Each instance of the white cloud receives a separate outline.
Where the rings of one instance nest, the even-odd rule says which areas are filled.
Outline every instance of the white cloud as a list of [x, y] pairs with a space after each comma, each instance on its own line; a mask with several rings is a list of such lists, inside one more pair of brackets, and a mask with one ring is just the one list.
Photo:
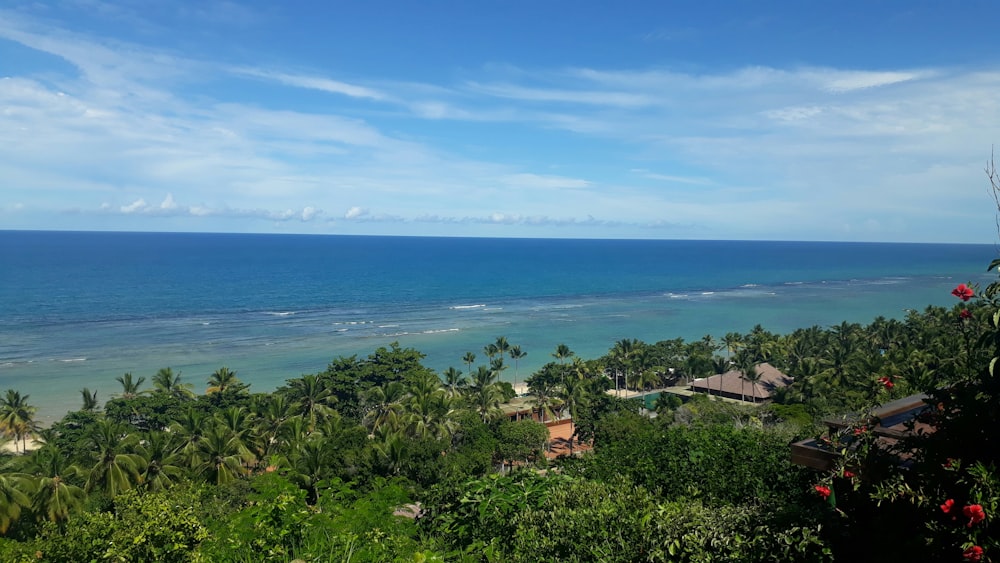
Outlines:
[[308, 206], [302, 209], [301, 216], [301, 220], [306, 222], [310, 221], [319, 215], [322, 212], [311, 206]]
[[171, 211], [176, 209], [178, 207], [174, 201], [172, 194], [168, 193], [164, 200], [160, 205], [160, 209], [166, 211]]
[[355, 206], [348, 209], [348, 211], [344, 215], [344, 219], [352, 220], [353, 219], [358, 219], [369, 215], [369, 211], [365, 209], [360, 207]]
[[130, 204], [121, 206], [120, 211], [125, 214], [130, 214], [142, 212], [148, 209], [147, 203], [141, 198], [136, 200]]
[[629, 92], [560, 90], [518, 86], [509, 84], [483, 84], [471, 82], [466, 85], [471, 91], [492, 96], [526, 101], [567, 103], [634, 108], [651, 105], [655, 99], [645, 94]]
[[243, 67], [230, 69], [234, 74], [254, 77], [271, 80], [287, 85], [302, 88], [310, 89], [357, 98], [365, 98], [375, 100], [384, 100], [389, 97], [376, 90], [322, 77], [314, 76], [290, 74], [276, 71], [270, 71]]

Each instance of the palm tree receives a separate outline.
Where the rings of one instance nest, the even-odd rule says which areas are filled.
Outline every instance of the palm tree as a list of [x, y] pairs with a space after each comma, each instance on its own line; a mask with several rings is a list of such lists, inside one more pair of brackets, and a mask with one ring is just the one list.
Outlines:
[[138, 390], [146, 379], [140, 376], [137, 380], [133, 380], [133, 376], [131, 372], [127, 372], [122, 376], [116, 377], [116, 379], [122, 386], [122, 392], [120, 397], [124, 399], [132, 399], [142, 393]]
[[450, 396], [456, 396], [459, 390], [468, 385], [469, 381], [460, 371], [453, 367], [449, 367], [443, 374], [445, 382], [449, 389]]
[[508, 354], [511, 348], [507, 338], [504, 336], [497, 337], [494, 345], [499, 356], [502, 357]]
[[306, 418], [309, 422], [310, 433], [315, 429], [317, 421], [329, 415], [333, 409], [329, 406], [336, 398], [318, 375], [304, 375], [300, 378], [291, 380], [289, 385], [290, 389], [289, 395], [296, 402], [297, 412]]
[[179, 399], [186, 399], [195, 397], [190, 383], [182, 383], [180, 372], [174, 373], [170, 367], [165, 368], [161, 368], [153, 377], [152, 381], [155, 388], [155, 392], [163, 393]]
[[134, 437], [127, 434], [123, 427], [103, 418], [96, 424], [90, 436], [90, 442], [96, 451], [96, 461], [91, 469], [85, 485], [86, 491], [101, 490], [111, 497], [131, 488], [140, 481], [140, 472], [143, 462], [141, 456], [133, 453], [132, 449], [136, 442]]
[[484, 352], [487, 356], [491, 361], [499, 352], [498, 348], [497, 348], [496, 344], [491, 343], [484, 347]]
[[150, 432], [145, 438], [137, 449], [138, 453], [143, 459], [145, 469], [141, 476], [141, 480], [146, 489], [152, 491], [158, 491], [163, 490], [177, 483], [183, 476], [185, 471], [182, 465], [182, 456], [179, 452], [181, 445], [177, 436], [168, 432]]
[[0, 535], [5, 535], [11, 524], [17, 521], [20, 517], [22, 508], [30, 506], [31, 502], [25, 490], [29, 485], [26, 479], [19, 475], [7, 474], [0, 473]]
[[[633, 358], [639, 347], [640, 341], [632, 339], [623, 339], [616, 342], [611, 351], [611, 356], [622, 368], [625, 378], [624, 385], [627, 391], [628, 385], [628, 379], [629, 369], [631, 366]], [[617, 376], [616, 378], [616, 389], [617, 387]]]
[[406, 432], [408, 436], [418, 438], [450, 439], [457, 427], [452, 418], [454, 411], [452, 407], [453, 401], [440, 389], [431, 390], [426, 388], [418, 389], [411, 387], [411, 394], [405, 406], [406, 410]]
[[732, 358], [733, 354], [743, 346], [743, 338], [739, 333], [733, 332], [729, 332], [722, 337], [721, 342], [727, 352], [727, 358]]
[[208, 383], [207, 394], [218, 393], [224, 393], [228, 391], [240, 391], [248, 387], [240, 381], [236, 375], [236, 371], [223, 366], [211, 374]]
[[224, 428], [216, 426], [209, 430], [196, 446], [196, 456], [201, 461], [194, 466], [194, 473], [202, 477], [211, 484], [222, 485], [233, 481], [245, 475], [246, 471], [243, 465], [247, 453], [238, 436]]
[[527, 353], [522, 351], [520, 345], [515, 345], [510, 348], [509, 353], [510, 357], [515, 361], [515, 372], [514, 381], [513, 385], [516, 391], [517, 382], [519, 373], [518, 372], [518, 361], [523, 358], [527, 356]]
[[571, 377], [563, 382], [562, 389], [558, 396], [563, 402], [563, 408], [569, 411], [573, 427], [573, 431], [569, 438], [570, 452], [572, 456], [574, 439], [576, 433], [575, 422], [579, 408], [585, 406], [589, 403], [589, 397], [586, 386], [587, 381]]
[[379, 461], [385, 464], [388, 473], [392, 475], [397, 475], [399, 474], [406, 459], [406, 441], [403, 435], [397, 432], [385, 433], [376, 440], [373, 444], [373, 449]]
[[564, 360], [570, 358], [576, 354], [565, 344], [561, 343], [557, 345], [555, 352], [551, 356], [558, 360], [560, 364], [564, 363]]
[[477, 370], [473, 375], [471, 384], [467, 387], [467, 400], [481, 416], [485, 423], [499, 408], [502, 394], [496, 383], [499, 372], [479, 365]]
[[751, 364], [741, 371], [743, 381], [751, 382], [752, 388], [752, 392], [753, 402], [757, 402], [756, 388], [758, 383], [761, 379], [761, 374], [755, 365]]
[[381, 386], [377, 386], [370, 389], [365, 393], [365, 402], [367, 410], [362, 421], [364, 426], [373, 432], [384, 425], [396, 422], [403, 411], [402, 401], [406, 398], [407, 392], [405, 386], [400, 381], [394, 381]]
[[741, 400], [745, 402], [745, 382], [750, 381], [752, 377], [756, 377], [756, 380], [759, 381], [759, 375], [757, 374], [755, 358], [750, 354], [748, 350], [744, 350], [736, 356], [736, 369], [740, 372], [741, 386]]
[[80, 390], [83, 402], [81, 410], [85, 412], [95, 412], [99, 407], [99, 403], [97, 397], [97, 391], [95, 390], [92, 392], [86, 387]]
[[538, 410], [540, 419], [542, 423], [546, 422], [546, 414], [554, 416], [552, 409], [556, 402], [556, 397], [557, 387], [555, 383], [547, 378], [541, 377], [534, 377], [529, 379], [529, 388], [530, 392], [533, 396], [532, 403]]
[[198, 444], [208, 429], [208, 417], [204, 412], [197, 410], [189, 404], [186, 409], [176, 418], [171, 426], [171, 432], [175, 434], [181, 438], [180, 451], [190, 458], [193, 456]]
[[476, 356], [472, 351], [466, 353], [463, 357], [463, 362], [467, 364], [468, 368], [468, 373], [472, 374], [472, 364], [475, 362]]
[[469, 402], [480, 415], [484, 423], [486, 422], [499, 411], [499, 406], [502, 398], [502, 394], [495, 384], [478, 387], [474, 387], [468, 398]]
[[290, 472], [288, 476], [291, 481], [307, 492], [306, 502], [311, 505], [315, 505], [318, 500], [319, 492], [315, 486], [329, 473], [331, 453], [326, 440], [318, 436], [300, 443], [290, 456]]
[[47, 444], [34, 453], [27, 471], [38, 478], [32, 501], [32, 507], [37, 514], [42, 515], [49, 521], [57, 523], [68, 520], [70, 513], [81, 508], [86, 495], [83, 489], [66, 481], [64, 477], [78, 474], [80, 469], [73, 465], [69, 465], [67, 456], [52, 444]]
[[34, 419], [37, 408], [28, 404], [29, 395], [22, 396], [19, 392], [9, 388], [3, 397], [0, 397], [0, 433], [14, 441], [16, 454], [18, 440], [22, 441], [22, 452], [26, 451], [26, 440], [36, 429], [36, 423]]

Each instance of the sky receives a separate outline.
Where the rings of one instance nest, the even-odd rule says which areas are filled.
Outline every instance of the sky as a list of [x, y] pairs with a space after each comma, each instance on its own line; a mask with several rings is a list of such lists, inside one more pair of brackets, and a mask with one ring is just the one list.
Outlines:
[[520, 237], [878, 241], [992, 243], [998, 240], [996, 209], [984, 170], [1000, 137], [1000, 5], [989, 1], [606, 2], [547, 0], [269, 2], [96, 0], [38, 1], [2, 0], [0, 4], [0, 229], [229, 232]]

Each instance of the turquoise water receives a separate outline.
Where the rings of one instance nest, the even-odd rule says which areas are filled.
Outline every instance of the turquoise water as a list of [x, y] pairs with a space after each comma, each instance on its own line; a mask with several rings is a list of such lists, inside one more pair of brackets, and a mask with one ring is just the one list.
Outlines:
[[992, 245], [863, 244], [847, 243], [486, 239], [135, 233], [0, 232], [0, 389], [17, 388], [42, 408], [42, 417], [53, 418], [78, 405], [80, 387], [97, 388], [103, 400], [116, 390], [115, 377], [127, 371], [149, 378], [158, 368], [171, 366], [200, 389], [211, 372], [225, 364], [256, 390], [270, 390], [291, 377], [322, 370], [337, 355], [366, 354], [393, 341], [422, 350], [432, 368], [464, 367], [461, 357], [470, 350], [483, 360], [482, 347], [503, 335], [529, 353], [519, 364], [519, 379], [548, 361], [557, 344], [565, 343], [581, 357], [599, 357], [621, 338], [657, 340], [748, 331], [756, 323], [776, 332], [849, 321], [868, 322], [877, 315], [902, 318], [906, 310], [953, 303], [949, 292], [957, 282], [991, 282], [984, 267], [997, 253]]

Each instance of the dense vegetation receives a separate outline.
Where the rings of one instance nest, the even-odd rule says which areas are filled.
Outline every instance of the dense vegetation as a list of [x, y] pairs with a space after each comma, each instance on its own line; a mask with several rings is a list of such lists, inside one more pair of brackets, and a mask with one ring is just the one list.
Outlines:
[[[502, 337], [483, 349], [488, 365], [476, 365], [476, 353], [465, 354], [465, 370], [449, 369], [440, 377], [421, 364], [421, 353], [394, 345], [364, 357], [336, 357], [325, 371], [292, 379], [272, 393], [251, 393], [234, 372], [222, 367], [210, 376], [200, 396], [182, 376], [165, 367], [151, 377], [152, 388], [130, 373], [117, 378], [120, 393], [100, 407], [95, 391], [81, 390], [82, 406], [45, 430], [36, 429], [29, 397], [9, 389], [0, 400], [0, 428], [20, 453], [34, 434], [42, 446], [1, 460], [0, 486], [0, 559], [7, 561], [348, 561], [435, 560], [504, 561], [821, 561], [849, 551], [854, 529], [843, 521], [848, 510], [873, 516], [875, 505], [843, 504], [833, 511], [812, 488], [821, 476], [789, 463], [789, 442], [820, 432], [814, 422], [824, 415], [863, 410], [878, 401], [963, 382], [992, 356], [990, 347], [968, 345], [990, 335], [993, 305], [984, 303], [964, 309], [927, 308], [900, 321], [880, 318], [866, 326], [846, 323], [776, 335], [763, 329], [688, 342], [678, 339], [651, 344], [621, 340], [603, 357], [585, 361], [560, 345], [550, 363], [528, 377], [529, 406], [539, 421], [573, 415], [578, 438], [593, 446], [584, 454], [547, 461], [543, 451], [548, 433], [533, 420], [510, 421], [499, 408], [514, 395], [499, 375], [525, 353]], [[663, 396], [652, 419], [635, 400], [620, 400], [605, 391], [618, 386], [647, 390], [738, 367], [753, 385], [754, 365], [765, 360], [797, 377], [770, 405], [741, 405], [700, 397], [682, 405]]]

